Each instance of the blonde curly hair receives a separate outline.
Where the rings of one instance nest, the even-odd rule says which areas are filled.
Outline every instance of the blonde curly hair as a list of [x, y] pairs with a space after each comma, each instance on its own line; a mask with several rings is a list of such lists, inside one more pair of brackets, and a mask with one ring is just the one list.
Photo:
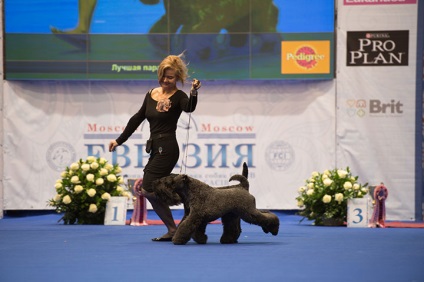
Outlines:
[[188, 70], [187, 65], [183, 58], [184, 58], [184, 53], [179, 54], [181, 55], [170, 55], [163, 59], [158, 68], [158, 73], [157, 71], [159, 83], [163, 77], [166, 70], [169, 69], [173, 69], [175, 72], [177, 79], [177, 81], [179, 81], [184, 85], [189, 76], [188, 75]]

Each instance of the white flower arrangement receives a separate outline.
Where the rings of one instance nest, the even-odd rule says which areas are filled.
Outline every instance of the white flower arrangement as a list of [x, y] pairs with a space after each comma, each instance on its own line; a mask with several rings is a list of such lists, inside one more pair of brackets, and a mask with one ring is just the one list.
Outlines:
[[104, 158], [97, 158], [90, 156], [85, 160], [80, 159], [78, 162], [73, 163], [61, 173], [61, 179], [57, 180], [54, 186], [57, 194], [47, 202], [49, 206], [55, 207], [56, 212], [64, 214], [59, 221], [63, 220], [64, 224], [103, 224], [106, 205], [107, 201], [113, 196], [124, 196], [131, 198], [131, 193], [121, 186], [124, 182], [123, 178], [119, 175], [122, 171], [118, 164], [112, 165]]
[[355, 198], [363, 198], [368, 192], [367, 184], [361, 185], [358, 181], [358, 176], [352, 176], [348, 166], [345, 171], [341, 169], [325, 170], [323, 173], [313, 172], [310, 178], [305, 181], [305, 185], [298, 189], [299, 196], [296, 198], [298, 207], [302, 209], [297, 213], [303, 216], [302, 220], [306, 218], [314, 221], [314, 225], [324, 225], [326, 220], [334, 220], [343, 224], [347, 219], [347, 205], [348, 199]]

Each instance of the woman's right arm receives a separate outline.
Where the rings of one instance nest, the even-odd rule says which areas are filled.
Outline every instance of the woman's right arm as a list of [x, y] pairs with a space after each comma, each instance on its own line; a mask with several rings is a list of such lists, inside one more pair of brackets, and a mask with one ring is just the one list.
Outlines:
[[122, 144], [128, 140], [128, 139], [134, 132], [143, 121], [144, 121], [145, 117], [147, 102], [147, 94], [141, 107], [138, 112], [131, 117], [128, 122], [124, 130], [119, 137], [115, 140], [111, 140], [109, 144], [109, 152], [114, 151], [116, 147]]

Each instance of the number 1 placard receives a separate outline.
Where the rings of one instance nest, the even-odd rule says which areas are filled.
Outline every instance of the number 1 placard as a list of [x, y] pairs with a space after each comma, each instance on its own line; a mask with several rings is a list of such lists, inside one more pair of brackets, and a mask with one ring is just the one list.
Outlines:
[[111, 197], [109, 201], [107, 202], [106, 207], [104, 225], [125, 225], [126, 220], [127, 208], [127, 197]]

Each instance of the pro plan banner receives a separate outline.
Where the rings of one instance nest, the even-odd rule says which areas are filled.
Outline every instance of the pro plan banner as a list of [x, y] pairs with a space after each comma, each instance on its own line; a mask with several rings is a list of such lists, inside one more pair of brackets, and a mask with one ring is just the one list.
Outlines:
[[409, 30], [401, 30], [399, 31], [347, 31], [347, 66], [408, 66]]
[[418, 8], [415, 1], [387, 0], [338, 0], [337, 67], [337, 109], [336, 113], [337, 151], [336, 157], [338, 166], [347, 166], [373, 187], [382, 183], [389, 189], [389, 196], [386, 202], [387, 220], [416, 220], [421, 218], [421, 197], [416, 193], [417, 189], [422, 189], [422, 180], [417, 173], [416, 158], [421, 152], [416, 143], [417, 134], [416, 115], [416, 88], [417, 36]]

